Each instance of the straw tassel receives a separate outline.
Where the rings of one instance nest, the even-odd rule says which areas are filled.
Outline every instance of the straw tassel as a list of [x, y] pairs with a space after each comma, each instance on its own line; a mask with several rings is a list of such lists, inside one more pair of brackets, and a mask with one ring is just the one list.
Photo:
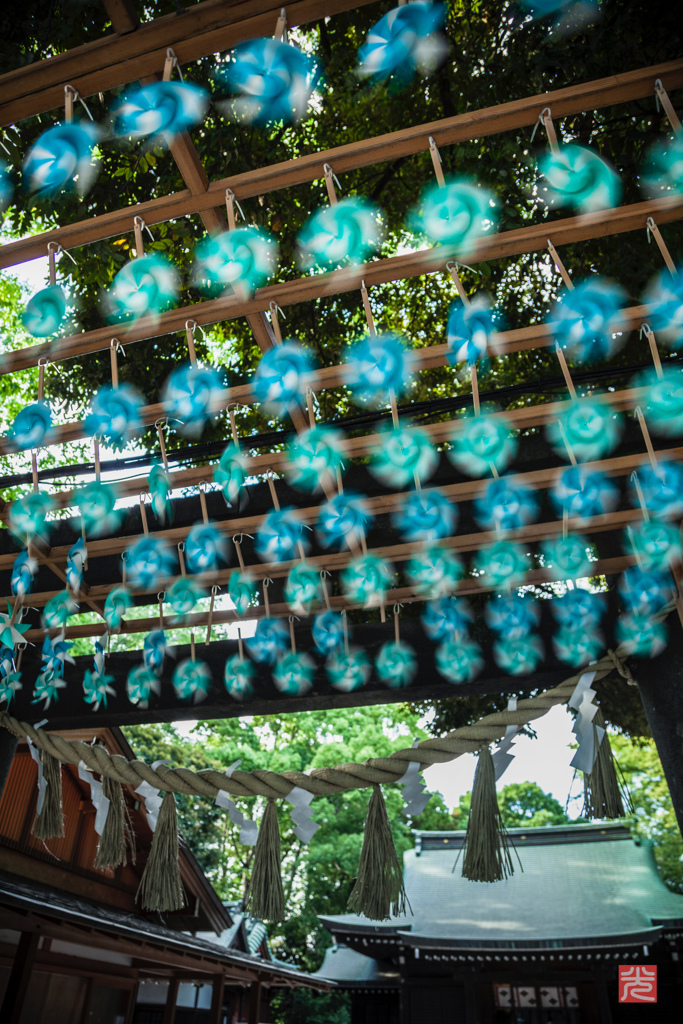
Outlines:
[[500, 881], [513, 874], [514, 870], [510, 850], [510, 841], [504, 826], [497, 799], [495, 769], [489, 746], [485, 745], [481, 748], [475, 773], [464, 847], [465, 853], [461, 875], [471, 881], [490, 882]]
[[171, 911], [181, 909], [184, 905], [184, 900], [178, 862], [179, 857], [177, 816], [174, 793], [167, 791], [162, 801], [150, 852], [135, 898], [140, 899], [142, 910], [159, 911]]
[[598, 728], [605, 730], [603, 738], [599, 745], [592, 772], [584, 775], [584, 800], [583, 815], [590, 819], [623, 818], [627, 808], [632, 809], [629, 795], [625, 785], [617, 774], [617, 767], [612, 752], [602, 712], [599, 708], [593, 720], [594, 741], [597, 745], [599, 739]]
[[406, 896], [403, 880], [403, 871], [395, 847], [382, 791], [378, 784], [373, 784], [373, 790], [366, 817], [363, 843], [360, 858], [357, 879], [348, 901], [348, 910], [373, 920], [381, 921], [406, 913]]
[[112, 869], [127, 863], [127, 847], [130, 846], [130, 862], [135, 864], [135, 844], [132, 824], [124, 796], [121, 784], [106, 776], [102, 777], [102, 794], [110, 803], [102, 833], [99, 839], [94, 866], [100, 870]]
[[42, 807], [34, 822], [33, 833], [36, 838], [43, 841], [63, 837], [65, 833], [63, 812], [61, 763], [45, 750], [41, 756], [43, 777], [45, 782], [45, 793]]
[[265, 921], [276, 922], [284, 919], [285, 901], [281, 875], [281, 854], [279, 825], [276, 805], [273, 798], [268, 798], [256, 841], [250, 889], [247, 899], [247, 909], [252, 917]]

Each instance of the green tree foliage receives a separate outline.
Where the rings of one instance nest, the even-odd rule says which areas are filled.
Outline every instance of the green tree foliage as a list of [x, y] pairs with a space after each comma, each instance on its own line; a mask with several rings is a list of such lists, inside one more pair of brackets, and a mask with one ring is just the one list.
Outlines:
[[632, 827], [635, 834], [652, 843], [656, 862], [663, 881], [674, 891], [683, 893], [683, 842], [664, 772], [653, 740], [634, 741], [624, 736], [610, 733], [610, 740], [612, 749], [629, 791], [634, 810]]
[[[545, 792], [534, 782], [526, 782], [509, 784], [503, 787], [497, 794], [503, 825], [507, 828], [524, 828], [583, 823], [585, 818], [571, 819], [562, 806], [552, 795]], [[460, 797], [458, 809], [454, 813], [457, 817], [457, 828], [466, 828], [471, 804], [471, 791]]]

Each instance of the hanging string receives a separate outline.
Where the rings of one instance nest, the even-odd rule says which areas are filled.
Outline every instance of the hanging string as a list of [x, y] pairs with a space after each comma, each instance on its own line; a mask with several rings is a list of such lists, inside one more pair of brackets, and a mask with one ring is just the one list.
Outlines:
[[674, 134], [678, 137], [682, 134], [681, 122], [662, 83], [661, 79], [656, 79], [654, 86], [656, 103], [658, 112], [660, 103], [664, 109]]
[[327, 190], [329, 202], [331, 206], [337, 205], [338, 200], [335, 188], [335, 182], [341, 192], [341, 186], [330, 165], [326, 163], [323, 166], [325, 184]]
[[214, 584], [211, 588], [210, 604], [208, 614], [207, 631], [206, 636], [205, 645], [209, 645], [211, 640], [212, 621], [214, 610], [216, 594], [222, 589], [218, 584]]
[[91, 121], [95, 121], [88, 106], [79, 93], [71, 84], [65, 84], [64, 88], [65, 122], [69, 123], [73, 120], [74, 106], [75, 101], [78, 100], [82, 105]]
[[269, 304], [269, 309], [271, 317], [271, 322], [273, 331], [277, 345], [281, 345], [283, 340], [279, 320], [279, 316], [284, 316], [283, 311], [275, 301], [271, 301]]
[[138, 215], [136, 215], [133, 222], [135, 243], [136, 258], [142, 258], [145, 254], [143, 234], [143, 230], [146, 229], [151, 239], [154, 240], [151, 231], [142, 217]]
[[[553, 154], [559, 154], [559, 147], [556, 132], [552, 118], [552, 112], [550, 107], [546, 107], [540, 112], [537, 124], [542, 124], [545, 128], [547, 135], [550, 149]], [[536, 129], [535, 127], [534, 134]], [[532, 140], [533, 142], [533, 133]]]
[[170, 81], [174, 67], [177, 68], [180, 79], [183, 82], [183, 75], [181, 70], [179, 61], [174, 51], [171, 47], [167, 47], [163, 73], [163, 81]]
[[667, 267], [672, 274], [675, 276], [676, 270], [674, 261], [662, 236], [657, 225], [652, 217], [648, 217], [646, 221], [646, 226], [648, 241], [650, 243], [652, 235], [654, 237], [661, 254]]
[[663, 380], [663, 370], [658, 350], [655, 336], [649, 324], [642, 323], [639, 334], [640, 338], [645, 334], [651, 351], [653, 361], [658, 378]]
[[226, 195], [226, 208], [229, 230], [231, 231], [235, 230], [236, 225], [235, 210], [235, 205], [240, 212], [242, 220], [246, 220], [244, 213], [232, 189], [226, 188], [225, 197]]
[[244, 534], [237, 534], [239, 535], [234, 535], [232, 539], [234, 544], [240, 567], [240, 569], [243, 573], [245, 570], [245, 565], [241, 549], [242, 542]]

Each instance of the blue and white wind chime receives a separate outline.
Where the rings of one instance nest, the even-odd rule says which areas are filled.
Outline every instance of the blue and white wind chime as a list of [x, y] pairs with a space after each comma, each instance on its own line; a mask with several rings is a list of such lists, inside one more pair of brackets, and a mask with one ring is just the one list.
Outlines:
[[[383, 484], [408, 489], [392, 523], [412, 552], [403, 572], [417, 599], [424, 600], [423, 630], [437, 645], [437, 671], [453, 684], [473, 680], [484, 665], [481, 650], [470, 634], [473, 612], [455, 593], [467, 570], [446, 542], [458, 529], [458, 505], [438, 488], [424, 486], [437, 468], [438, 454], [423, 430], [399, 423], [396, 401], [410, 389], [415, 353], [394, 333], [377, 333], [363, 284], [369, 334], [350, 348], [344, 364], [344, 380], [358, 405], [391, 408], [393, 424], [372, 453], [368, 470]], [[505, 412], [480, 409], [477, 365], [496, 351], [503, 320], [486, 295], [466, 296], [454, 262], [447, 267], [460, 295], [452, 304], [447, 328], [448, 362], [471, 371], [474, 414], [454, 421], [447, 454], [459, 472], [473, 478], [490, 477], [474, 502], [475, 521], [497, 539], [476, 552], [473, 571], [494, 593], [485, 610], [497, 665], [514, 676], [532, 673], [543, 657], [537, 602], [518, 591], [532, 563], [525, 545], [509, 536], [535, 522], [539, 507], [534, 490], [506, 472], [516, 453], [514, 426]], [[631, 500], [643, 517], [624, 531], [624, 549], [636, 562], [622, 576], [617, 638], [638, 656], [655, 656], [666, 644], [666, 626], [657, 618], [676, 594], [671, 569], [683, 556], [678, 522], [683, 514], [683, 465], [655, 453], [650, 435], [683, 435], [683, 377], [679, 366], [662, 366], [655, 338], [675, 351], [683, 344], [683, 279], [652, 222], [651, 230], [668, 264], [642, 297], [650, 312], [644, 327], [655, 366], [635, 382], [644, 394], [636, 413], [649, 457], [630, 479]], [[605, 400], [577, 396], [566, 360], [579, 367], [612, 357], [624, 339], [621, 311], [626, 297], [619, 285], [594, 275], [575, 285], [549, 246], [566, 286], [546, 318], [571, 398], [546, 431], [552, 449], [568, 462], [550, 491], [563, 532], [540, 546], [549, 580], [588, 578], [594, 561], [590, 540], [575, 529], [615, 509], [620, 493], [608, 475], [588, 464], [606, 458], [621, 438], [620, 416]], [[332, 686], [346, 692], [364, 686], [373, 670], [366, 652], [352, 644], [345, 612], [331, 608], [327, 571], [309, 562], [310, 532], [294, 508], [280, 507], [270, 474], [274, 509], [264, 517], [253, 541], [256, 554], [266, 564], [294, 562], [284, 588], [290, 623], [270, 615], [267, 574], [261, 581], [243, 562], [240, 533], [232, 537], [239, 566], [230, 574], [227, 594], [242, 618], [263, 598], [266, 614], [225, 665], [224, 686], [237, 701], [250, 699], [256, 663], [271, 666], [274, 683], [283, 694], [301, 695], [311, 688], [316, 663], [294, 643], [293, 616], [312, 615], [312, 639]], [[305, 400], [310, 422], [288, 446], [286, 478], [303, 493], [324, 495], [314, 532], [320, 548], [350, 551], [339, 583], [348, 606], [385, 610], [396, 570], [366, 546], [373, 515], [366, 497], [342, 486], [347, 447], [341, 431], [315, 422], [311, 386], [315, 369], [310, 350], [292, 338], [282, 338], [275, 304], [270, 305], [275, 346], [264, 354], [252, 379], [253, 397], [271, 416], [282, 417]], [[177, 548], [150, 532], [145, 504], [140, 502], [144, 533], [124, 551], [121, 583], [109, 591], [104, 607], [105, 631], [83, 683], [85, 700], [97, 711], [114, 692], [104, 664], [109, 634], [119, 631], [135, 596], [165, 591], [159, 605], [159, 627], [145, 637], [141, 663], [128, 674], [129, 701], [145, 708], [159, 689], [168, 648], [165, 625], [181, 626], [203, 597], [216, 598], [215, 574], [229, 562], [227, 523], [210, 522], [200, 487], [202, 517]], [[111, 380], [93, 396], [84, 429], [96, 442], [96, 479], [72, 494], [81, 518], [81, 535], [67, 555], [65, 589], [44, 605], [42, 665], [32, 695], [47, 708], [59, 697], [72, 644], [64, 638], [68, 618], [79, 610], [90, 539], [116, 533], [122, 523], [115, 484], [100, 480], [98, 444], [121, 450], [142, 428], [143, 394], [118, 380], [116, 338], [111, 345]], [[45, 360], [40, 361], [37, 399], [17, 415], [7, 440], [14, 451], [32, 451], [34, 489], [11, 504], [8, 527], [24, 547], [13, 565], [8, 613], [0, 615], [0, 698], [7, 706], [22, 683], [16, 654], [29, 627], [23, 620], [55, 501], [38, 487], [36, 449], [54, 442], [53, 414], [43, 396]], [[282, 17], [276, 37], [243, 43], [218, 67], [215, 78], [234, 96], [222, 106], [231, 116], [258, 124], [302, 118], [313, 90], [322, 88], [319, 63], [287, 41]], [[416, 2], [395, 8], [371, 30], [359, 54], [359, 75], [378, 82], [431, 69], [443, 56], [443, 4]], [[209, 294], [232, 293], [243, 302], [272, 277], [277, 266], [278, 242], [263, 229], [235, 223], [236, 196], [227, 191], [228, 231], [202, 240], [194, 251], [194, 281]], [[437, 182], [426, 188], [407, 226], [462, 260], [497, 223], [493, 192], [471, 181], [444, 178], [437, 147], [429, 140]], [[382, 243], [381, 213], [362, 197], [338, 199], [332, 169], [324, 165], [329, 205], [311, 215], [297, 239], [303, 268], [331, 270], [367, 260]], [[24, 187], [47, 198], [72, 189], [83, 195], [95, 179], [104, 130], [73, 118], [74, 90], [67, 86], [67, 117], [41, 136], [24, 160]], [[207, 92], [189, 82], [169, 80], [176, 60], [170, 51], [162, 81], [125, 91], [111, 110], [110, 137], [160, 142], [200, 122], [209, 104]], [[558, 145], [548, 109], [542, 113], [551, 147], [538, 163], [547, 203], [587, 214], [616, 205], [622, 189], [617, 174], [594, 150], [574, 144]], [[179, 274], [168, 258], [144, 254], [142, 219], [135, 218], [136, 254], [116, 275], [105, 298], [106, 315], [113, 324], [157, 317], [178, 298]], [[163, 391], [164, 415], [192, 439], [228, 404], [219, 372], [196, 361], [192, 321], [187, 324], [189, 361], [172, 372]], [[550, 603], [558, 627], [552, 642], [557, 657], [572, 667], [587, 665], [603, 650], [604, 594], [571, 587]], [[34, 337], [54, 337], [68, 316], [69, 300], [56, 278], [57, 245], [49, 246], [50, 285], [30, 298], [23, 325]], [[660, 142], [649, 155], [641, 180], [649, 195], [683, 191], [683, 144], [679, 124], [674, 139]], [[396, 607], [394, 639], [383, 645], [373, 665], [378, 678], [389, 687], [407, 686], [418, 669], [414, 650], [400, 638]], [[212, 473], [229, 504], [236, 504], [250, 472], [231, 414], [232, 439]], [[172, 681], [178, 699], [196, 702], [206, 698], [213, 676], [194, 655], [176, 665]], [[151, 508], [161, 528], [172, 519], [172, 485], [159, 426], [162, 458], [149, 474]], [[10, 202], [12, 181], [5, 165], [0, 171], [0, 195]]]

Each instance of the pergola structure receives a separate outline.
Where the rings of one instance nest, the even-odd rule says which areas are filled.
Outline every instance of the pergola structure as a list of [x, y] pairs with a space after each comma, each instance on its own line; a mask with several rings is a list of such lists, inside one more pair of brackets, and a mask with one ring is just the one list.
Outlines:
[[[437, 168], [438, 148], [543, 124], [554, 137], [551, 118], [663, 96], [674, 130], [680, 130], [670, 99], [683, 85], [683, 60], [676, 60], [412, 127], [209, 182], [189, 134], [177, 135], [170, 148], [186, 186], [184, 190], [5, 244], [0, 250], [0, 267], [8, 269], [45, 254], [51, 242], [67, 250], [133, 232], [136, 217], [149, 226], [187, 216], [200, 217], [210, 235], [226, 228], [226, 189], [239, 201], [323, 178], [328, 166], [335, 175], [431, 150]], [[182, 14], [140, 25], [130, 0], [102, 0], [115, 31], [101, 40], [0, 76], [1, 123], [11, 124], [62, 105], [66, 83], [83, 97], [160, 75], [170, 47], [180, 66], [272, 31], [282, 5], [268, 0], [206, 0]], [[233, 294], [172, 309], [129, 325], [110, 325], [4, 354], [2, 374], [51, 363], [110, 349], [114, 337], [123, 347], [186, 329], [189, 321], [203, 327], [244, 317], [264, 353], [279, 343], [276, 309], [355, 291], [424, 274], [444, 274], [456, 255], [445, 245], [261, 287], [246, 300]], [[202, 489], [212, 478], [203, 452], [200, 464], [170, 472], [174, 491], [198, 489], [197, 496], [175, 497], [173, 526], [154, 524], [152, 533], [177, 547], [203, 511], [229, 538], [239, 538], [239, 561], [259, 582], [270, 580], [269, 601], [250, 608], [245, 618], [291, 617], [281, 587], [295, 561], [259, 562], [250, 541], [274, 506], [295, 506], [301, 523], [312, 526], [319, 516], [319, 499], [303, 496], [277, 477], [287, 465], [281, 442], [308, 427], [313, 415], [302, 392], [299, 404], [290, 407], [291, 425], [268, 437], [241, 439], [250, 479], [244, 499], [227, 507], [220, 492]], [[240, 621], [236, 610], [212, 607], [210, 612], [192, 613], [176, 625], [197, 630], [196, 653], [211, 669], [212, 682], [201, 713], [213, 717], [445, 696], [457, 692], [435, 672], [433, 649], [413, 618], [401, 619], [401, 635], [416, 649], [421, 670], [410, 688], [391, 691], [373, 677], [361, 691], [341, 692], [328, 682], [319, 659], [312, 689], [304, 696], [282, 695], [263, 666], [258, 668], [252, 699], [236, 702], [223, 686], [223, 665], [239, 649], [237, 640], [211, 640], [211, 627]], [[558, 270], [569, 280], [557, 251], [570, 244], [614, 234], [636, 250], [652, 231], [667, 266], [674, 266], [661, 230], [683, 218], [683, 198], [673, 194], [587, 215], [563, 216], [480, 238], [469, 264], [551, 251]], [[441, 447], [453, 435], [452, 421], [429, 422], [425, 407], [408, 402], [372, 416], [362, 434], [352, 421], [342, 447], [350, 465], [344, 482], [365, 494], [377, 524], [367, 539], [368, 551], [391, 562], [397, 571], [384, 599], [385, 608], [423, 601], [425, 595], [405, 581], [402, 569], [420, 545], [400, 540], [387, 517], [404, 503], [408, 490], [381, 485], [360, 462], [382, 445], [381, 422], [415, 423], [417, 432]], [[619, 540], [625, 528], [642, 520], [642, 509], [629, 507], [624, 496], [628, 477], [649, 457], [653, 465], [682, 460], [683, 448], [673, 439], [653, 442], [642, 421], [629, 424], [617, 453], [585, 465], [603, 471], [621, 490], [617, 510], [570, 524], [596, 544], [599, 554], [592, 571], [611, 580], [636, 561], [623, 551]], [[31, 682], [40, 668], [41, 610], [64, 587], [67, 553], [82, 530], [78, 518], [56, 521], [49, 541], [37, 537], [32, 550], [40, 565], [24, 622], [30, 623], [21, 665], [24, 682], [10, 710], [16, 718], [33, 723], [46, 716], [32, 701]], [[677, 623], [667, 652], [635, 673], [679, 815], [683, 819], [683, 778], [674, 722], [683, 710], [677, 654], [682, 642]], [[142, 503], [129, 509], [117, 535], [87, 541], [87, 577], [77, 597], [80, 610], [102, 615], [105, 598], [121, 581], [121, 554], [150, 527]], [[561, 536], [567, 526], [552, 513], [548, 496], [564, 462], [535, 434], [526, 436], [509, 480], [537, 490], [541, 509], [539, 521], [512, 531], [509, 538], [530, 545]], [[196, 708], [174, 694], [168, 660], [161, 676], [161, 693], [142, 708], [127, 700], [125, 682], [139, 652], [113, 652], [106, 662], [116, 693], [96, 715], [102, 725], [196, 717]], [[443, 455], [425, 493], [434, 485], [460, 508], [460, 528], [440, 546], [466, 556], [495, 541], [497, 533], [476, 528], [470, 503], [484, 492], [487, 481], [465, 477]], [[531, 676], [514, 680], [497, 669], [484, 639], [484, 670], [475, 681], [459, 683], [458, 694], [546, 688], [572, 674], [551, 652]], [[85, 726], [94, 716], [82, 699], [80, 683], [89, 658], [79, 658], [65, 670], [66, 688], [48, 712], [49, 728]], [[499, 332], [496, 351], [501, 355], [555, 345], [551, 323]], [[337, 575], [355, 555], [352, 549], [333, 554], [314, 545], [308, 563], [331, 574], [329, 607], [359, 610], [336, 586]], [[528, 431], [556, 420], [568, 403], [555, 400], [507, 410], [506, 420], [514, 430]], [[355, 628], [355, 640], [372, 653], [393, 636], [393, 624], [374, 608]], [[620, 386], [592, 395], [595, 402], [616, 412], [630, 413], [645, 400], [645, 391], [622, 380]], [[556, 377], [538, 386], [549, 393], [579, 385], [588, 392], [600, 384], [600, 374], [591, 368], [570, 373], [562, 357]], [[316, 393], [344, 385], [344, 368], [333, 364], [311, 372], [304, 383]], [[19, 549], [8, 531], [0, 539], [0, 590], [10, 595], [9, 577]], [[414, 350], [416, 372], [448, 364], [446, 344], [431, 344]], [[289, 26], [304, 25], [321, 17], [321, 3], [304, 0], [286, 6]], [[442, 400], [437, 411], [444, 415], [488, 399], [509, 400], [510, 394], [482, 393]], [[223, 389], [220, 407], [251, 406], [256, 400], [251, 382]], [[642, 303], [621, 311], [624, 330], [639, 330], [650, 312]], [[58, 425], [53, 443], [81, 440], [88, 435], [82, 421]], [[66, 625], [66, 639], [101, 636], [104, 623]], [[364, 6], [369, 0], [324, 0], [324, 17]], [[468, 574], [456, 586], [458, 596], [497, 590]], [[119, 496], [130, 498], [147, 489], [137, 476], [118, 480]], [[156, 629], [159, 618], [123, 620], [122, 634]], [[232, 564], [201, 581], [224, 588], [238, 565], [233, 551]], [[554, 578], [539, 562], [520, 582], [538, 586]], [[292, 630], [298, 650], [310, 647], [309, 626], [302, 620]], [[154, 425], [165, 413], [159, 404], [142, 409], [143, 424]], [[73, 490], [53, 493], [58, 509], [73, 508]], [[133, 595], [137, 605], [156, 605], [157, 588]], [[35, 487], [56, 475], [35, 465], [32, 477]], [[176, 649], [178, 660], [195, 654], [195, 643]], [[616, 614], [618, 599], [610, 593], [611, 610]], [[666, 709], [658, 697], [666, 684]], [[644, 341], [643, 364], [651, 357]], [[0, 453], [10, 449], [0, 438]]]

